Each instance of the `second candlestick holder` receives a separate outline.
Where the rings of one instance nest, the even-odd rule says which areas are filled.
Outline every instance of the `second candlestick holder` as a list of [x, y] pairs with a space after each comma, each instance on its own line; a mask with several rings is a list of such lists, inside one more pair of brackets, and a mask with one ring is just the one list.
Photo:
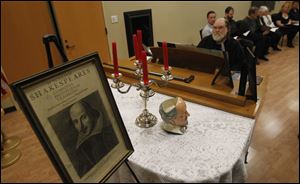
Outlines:
[[163, 76], [162, 74], [161, 79], [165, 81], [169, 81], [173, 79], [173, 77], [171, 73], [172, 67], [170, 67], [169, 65], [168, 70], [164, 70], [166, 69], [163, 67], [161, 68], [163, 72]]
[[119, 72], [117, 77], [114, 73], [112, 74], [111, 74], [113, 81], [113, 83], [111, 85], [112, 88], [117, 88], [118, 89], [123, 87], [124, 85], [124, 83], [120, 81], [120, 79], [122, 76], [121, 72], [120, 74]]
[[148, 128], [154, 126], [157, 122], [157, 117], [148, 111], [147, 107], [147, 103], [148, 99], [154, 95], [155, 93], [150, 87], [153, 82], [150, 79], [149, 84], [145, 85], [144, 82], [141, 81], [140, 84], [140, 88], [141, 90], [140, 95], [143, 99], [144, 103], [144, 109], [142, 113], [137, 117], [135, 122], [137, 126], [144, 128]]

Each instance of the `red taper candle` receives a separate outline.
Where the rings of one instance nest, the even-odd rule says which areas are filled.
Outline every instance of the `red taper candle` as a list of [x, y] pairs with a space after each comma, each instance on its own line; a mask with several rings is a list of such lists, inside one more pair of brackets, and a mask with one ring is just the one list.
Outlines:
[[164, 64], [164, 69], [167, 70], [168, 70], [169, 66], [168, 61], [168, 52], [167, 43], [164, 41], [162, 44], [163, 50]]
[[138, 44], [138, 40], [136, 34], [133, 34], [133, 38], [134, 48], [135, 56], [136, 60], [139, 60], [140, 57], [139, 56], [140, 52], [138, 46], [139, 48]]
[[137, 35], [138, 43], [139, 53], [141, 53], [144, 49], [143, 50], [142, 39], [142, 31], [141, 30], [137, 30]]
[[112, 47], [113, 57], [114, 71], [115, 77], [118, 77], [119, 76], [118, 65], [118, 61], [117, 52], [116, 43], [114, 42], [112, 42]]
[[145, 85], [148, 85], [149, 81], [148, 76], [148, 69], [147, 64], [146, 53], [147, 52], [143, 51], [141, 53], [141, 57], [143, 64], [142, 62], [143, 70], [143, 80]]

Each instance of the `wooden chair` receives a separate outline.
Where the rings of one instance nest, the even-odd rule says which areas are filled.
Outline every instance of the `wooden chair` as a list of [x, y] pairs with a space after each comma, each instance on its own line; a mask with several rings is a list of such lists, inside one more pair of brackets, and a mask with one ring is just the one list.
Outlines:
[[280, 46], [283, 47], [283, 43], [285, 38], [284, 38], [285, 36], [287, 40], [287, 34], [283, 34], [281, 37], [281, 39], [280, 43], [281, 41]]
[[201, 29], [200, 32], [200, 37], [202, 41], [203, 38], [202, 33], [203, 29]]

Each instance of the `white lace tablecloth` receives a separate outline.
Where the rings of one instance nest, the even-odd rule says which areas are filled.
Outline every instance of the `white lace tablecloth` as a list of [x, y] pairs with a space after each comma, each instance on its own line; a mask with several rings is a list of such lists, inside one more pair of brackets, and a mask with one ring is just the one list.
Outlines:
[[142, 112], [144, 105], [142, 99], [139, 95], [140, 92], [133, 88], [126, 94], [120, 94], [116, 89], [112, 89], [116, 102], [134, 148], [134, 152], [128, 159], [135, 173], [141, 182], [245, 182], [246, 170], [244, 164], [244, 155], [248, 148], [255, 120], [186, 101], [187, 109], [190, 114], [187, 132], [183, 135], [176, 135], [167, 133], [161, 129], [162, 120], [159, 114], [159, 106], [161, 102], [172, 97], [156, 93], [148, 102], [148, 110], [158, 118], [158, 122], [154, 127], [148, 128], [141, 128], [135, 125], [135, 118]]

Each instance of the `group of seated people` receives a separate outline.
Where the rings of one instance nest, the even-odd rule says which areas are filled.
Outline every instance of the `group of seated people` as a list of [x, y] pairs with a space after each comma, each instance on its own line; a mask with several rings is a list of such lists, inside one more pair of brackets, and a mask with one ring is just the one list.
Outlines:
[[267, 55], [269, 54], [269, 47], [272, 47], [276, 51], [282, 51], [278, 46], [279, 42], [284, 35], [287, 35], [287, 47], [293, 48], [293, 40], [298, 31], [299, 19], [299, 5], [298, 1], [293, 1], [291, 5], [288, 1], [282, 5], [280, 12], [270, 15], [269, 10], [266, 6], [262, 6], [259, 8], [255, 7], [251, 7], [248, 12], [248, 16], [242, 20], [236, 21], [233, 19], [234, 13], [234, 9], [228, 6], [225, 10], [225, 17], [216, 20], [216, 13], [210, 10], [207, 14], [207, 19], [208, 23], [202, 30], [201, 34], [202, 37], [198, 47], [204, 48], [221, 50], [222, 43], [224, 42], [225, 48], [229, 55], [229, 61], [231, 69], [233, 69], [241, 65], [239, 57], [240, 53], [236, 50], [241, 48], [237, 44], [242, 39], [251, 50], [254, 49], [254, 53], [256, 60], [256, 64], [259, 64], [258, 59], [268, 61]]
[[272, 47], [276, 51], [282, 51], [278, 47], [278, 43], [283, 35], [287, 34], [287, 47], [293, 48], [293, 40], [298, 31], [299, 17], [299, 5], [297, 0], [292, 3], [292, 9], [289, 8], [290, 4], [288, 3], [284, 3], [281, 8], [280, 12], [271, 16], [267, 7], [262, 5], [260, 8], [255, 7], [251, 7], [248, 12], [248, 16], [242, 20], [236, 21], [233, 20], [234, 10], [231, 6], [225, 9], [225, 17], [216, 19], [216, 13], [210, 10], [207, 14], [208, 25], [205, 26], [201, 33], [202, 37], [197, 47], [209, 49], [222, 50], [224, 54], [225, 61], [227, 61], [229, 70], [240, 72], [240, 85], [238, 94], [243, 96], [245, 93], [245, 86], [248, 79], [249, 82], [251, 94], [254, 100], [256, 100], [256, 69], [255, 65], [259, 64], [258, 59], [269, 61], [266, 56], [269, 52], [269, 47]]

